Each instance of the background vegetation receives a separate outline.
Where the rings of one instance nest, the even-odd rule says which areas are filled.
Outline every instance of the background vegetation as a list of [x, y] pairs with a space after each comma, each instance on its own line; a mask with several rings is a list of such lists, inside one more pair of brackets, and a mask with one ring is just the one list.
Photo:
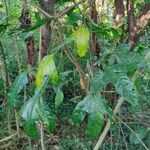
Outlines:
[[100, 149], [107, 150], [139, 150], [150, 149], [150, 48], [150, 0], [47, 0], [1, 0], [0, 3], [0, 149], [21, 150], [26, 150], [31, 149], [36, 150], [40, 149], [45, 150], [96, 150]]

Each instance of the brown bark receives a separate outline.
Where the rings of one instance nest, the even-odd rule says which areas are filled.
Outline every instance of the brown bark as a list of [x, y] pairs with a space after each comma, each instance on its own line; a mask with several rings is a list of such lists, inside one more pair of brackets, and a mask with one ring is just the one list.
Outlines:
[[28, 58], [28, 64], [29, 64], [33, 67], [35, 64], [34, 52], [35, 46], [34, 48], [34, 43], [33, 36], [32, 38], [31, 36], [27, 38], [26, 42], [27, 46]]
[[[97, 37], [95, 33], [92, 33], [91, 40], [91, 49], [93, 53], [94, 53], [97, 58], [99, 58], [100, 51], [100, 47], [99, 46]], [[98, 19], [98, 13], [96, 9], [96, 4], [95, 0], [91, 0], [89, 1], [90, 9], [90, 16], [91, 20], [95, 23], [97, 23]]]
[[150, 3], [146, 4], [145, 5], [141, 14], [137, 17], [135, 17], [134, 12], [134, 4], [133, 0], [127, 0], [127, 8], [128, 24], [128, 30], [129, 34], [128, 43], [132, 46], [132, 50], [133, 49], [137, 42], [139, 38], [140, 34], [143, 28], [144, 30], [147, 25], [148, 25], [150, 18]]
[[125, 14], [125, 10], [123, 2], [125, 0], [114, 0], [115, 9], [114, 16], [116, 20], [120, 20], [124, 15]]
[[[41, 55], [40, 53], [41, 57], [43, 57], [47, 54], [51, 41], [51, 34], [52, 30], [51, 29], [51, 24], [49, 23], [47, 23], [41, 27], [41, 51], [40, 49]], [[53, 10], [55, 1], [53, 0], [39, 0], [39, 4], [41, 8], [42, 9], [47, 13], [51, 15], [53, 14]], [[46, 18], [44, 19], [48, 18], [43, 12], [42, 14], [42, 18]]]
[[128, 43], [133, 47], [134, 47], [137, 40], [137, 27], [135, 18], [134, 13], [134, 4], [133, 0], [127, 0], [127, 9], [128, 23], [128, 34], [129, 32]]
[[144, 29], [148, 24], [150, 19], [150, 3], [146, 4], [145, 5], [142, 12], [136, 19], [137, 24], [138, 28], [138, 30]]
[[[25, 41], [26, 42], [27, 50], [27, 61], [29, 65], [33, 67], [35, 64], [35, 59], [34, 50], [35, 52], [34, 41], [33, 36], [29, 36]], [[29, 15], [29, 11], [26, 4], [26, 1], [23, 1], [21, 16], [20, 16], [19, 20], [21, 24], [20, 27], [22, 29], [29, 29], [31, 26], [31, 21]]]

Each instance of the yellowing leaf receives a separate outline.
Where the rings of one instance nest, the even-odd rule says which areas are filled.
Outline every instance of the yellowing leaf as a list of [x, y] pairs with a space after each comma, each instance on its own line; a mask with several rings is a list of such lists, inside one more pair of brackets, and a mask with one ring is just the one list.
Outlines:
[[83, 27], [80, 27], [80, 28], [76, 30], [73, 34], [73, 40], [76, 42], [77, 46], [77, 53], [80, 57], [84, 57], [88, 49], [90, 37], [90, 34], [87, 28]]
[[46, 75], [49, 76], [52, 82], [52, 83], [57, 84], [58, 82], [58, 73], [56, 69], [55, 63], [54, 62], [53, 57], [52, 55], [48, 55], [44, 57], [41, 61], [38, 68], [36, 76], [36, 84], [38, 88], [42, 88], [43, 87], [44, 79], [44, 78]]

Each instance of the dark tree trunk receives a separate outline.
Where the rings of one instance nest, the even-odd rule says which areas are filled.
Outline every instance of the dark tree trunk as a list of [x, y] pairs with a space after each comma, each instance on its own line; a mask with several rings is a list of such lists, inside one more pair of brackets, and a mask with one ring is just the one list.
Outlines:
[[32, 36], [31, 36], [27, 38], [26, 41], [27, 46], [27, 50], [28, 54], [27, 52], [28, 56], [28, 64], [32, 66], [32, 68], [35, 64], [35, 59], [34, 48], [35, 50], [34, 44], [34, 40]]
[[137, 33], [137, 27], [135, 18], [134, 13], [134, 4], [133, 0], [127, 0], [127, 9], [128, 23], [128, 34], [129, 32], [128, 42], [132, 47], [132, 49], [135, 45], [138, 38]]
[[125, 10], [123, 2], [125, 0], [114, 0], [115, 9], [114, 16], [116, 20], [120, 19], [124, 16]]
[[[35, 64], [35, 57], [34, 50], [35, 52], [34, 41], [33, 36], [29, 36], [25, 41], [26, 42], [27, 50], [27, 61], [29, 65], [33, 67]], [[26, 0], [25, 2], [24, 0], [23, 7], [20, 18], [19, 17], [20, 24], [21, 22], [20, 28], [23, 29], [29, 29], [31, 26], [31, 21], [29, 15], [29, 11], [26, 4]]]
[[120, 38], [120, 42], [123, 42], [124, 41], [124, 37], [125, 25], [122, 21], [122, 19], [125, 15], [125, 11], [124, 0], [114, 0], [115, 11], [114, 12], [115, 25], [117, 28], [121, 28], [122, 30], [122, 34]]
[[127, 8], [128, 24], [128, 31], [129, 33], [128, 42], [132, 47], [131, 49], [132, 51], [135, 46], [138, 40], [142, 30], [146, 28], [145, 27], [148, 25], [150, 18], [150, 3], [146, 4], [145, 5], [141, 14], [137, 17], [135, 17], [134, 12], [134, 1], [132, 0], [127, 0]]
[[[44, 57], [47, 53], [51, 43], [51, 34], [52, 30], [51, 29], [51, 24], [49, 23], [47, 23], [41, 27], [41, 46], [40, 53], [41, 57]], [[55, 0], [39, 0], [39, 4], [42, 9], [46, 12], [51, 15], [53, 15], [53, 12]], [[48, 17], [44, 14], [42, 14], [42, 18], [46, 18], [45, 19]]]
[[[100, 47], [99, 46], [97, 37], [95, 33], [92, 33], [91, 40], [91, 50], [95, 55], [98, 59], [100, 55]], [[96, 9], [96, 4], [95, 0], [91, 0], [89, 1], [90, 9], [90, 16], [91, 20], [95, 23], [97, 23], [98, 19], [98, 13]]]
[[123, 23], [120, 23], [122, 18], [123, 16], [124, 18], [125, 12], [124, 4], [123, 1], [125, 0], [114, 0], [115, 11], [114, 12], [115, 26], [118, 26], [116, 27], [121, 26], [119, 25]]

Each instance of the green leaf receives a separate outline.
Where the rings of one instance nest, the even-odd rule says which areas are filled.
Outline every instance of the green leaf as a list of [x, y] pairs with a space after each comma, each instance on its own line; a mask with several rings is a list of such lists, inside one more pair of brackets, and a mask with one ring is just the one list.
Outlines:
[[115, 86], [117, 91], [121, 97], [122, 97], [127, 101], [133, 106], [137, 105], [138, 99], [138, 93], [134, 85], [128, 76], [120, 74], [119, 76], [118, 74], [118, 77], [117, 82]]
[[17, 99], [18, 95], [26, 84], [28, 83], [28, 79], [27, 74], [29, 72], [25, 71], [19, 75], [15, 80], [11, 87], [10, 91], [8, 95], [8, 102], [10, 107], [15, 107], [17, 103], [18, 100]]
[[149, 4], [150, 2], [150, 0], [144, 0], [146, 4]]
[[71, 12], [67, 14], [68, 16], [67, 20], [67, 24], [72, 25], [76, 25], [77, 21], [79, 21], [81, 18], [79, 14], [80, 13], [75, 12]]
[[8, 26], [8, 24], [0, 24], [0, 34], [4, 32], [7, 28]]
[[98, 136], [99, 134], [100, 133], [101, 133], [103, 125], [104, 125], [104, 118], [102, 114], [94, 112], [96, 113], [91, 115], [90, 115], [88, 119], [87, 134], [90, 138], [94, 138]]
[[107, 80], [106, 82], [103, 80], [104, 74], [100, 73], [96, 73], [98, 74], [95, 74], [90, 83], [90, 90], [92, 93], [97, 92], [104, 88], [104, 87], [107, 83]]
[[[100, 94], [98, 92], [96, 93], [92, 93], [87, 96], [80, 102], [78, 104], [75, 109], [73, 113], [72, 119], [74, 123], [74, 124], [78, 124], [82, 122], [85, 117], [85, 114], [88, 114], [89, 118], [88, 116], [89, 119], [87, 132], [88, 136], [92, 137], [96, 137], [101, 131], [101, 129], [103, 125], [103, 115], [106, 114], [110, 116], [112, 115], [112, 112], [111, 112], [109, 107], [102, 98]], [[94, 131], [92, 133], [93, 127], [95, 127]]]
[[55, 107], [58, 108], [63, 101], [64, 99], [64, 94], [63, 93], [59, 88], [56, 93], [55, 100]]
[[87, 28], [83, 27], [78, 28], [74, 33], [73, 32], [72, 39], [76, 42], [77, 46], [77, 53], [80, 57], [84, 57], [88, 49], [90, 37], [90, 34]]
[[149, 50], [144, 59], [147, 65], [149, 70], [150, 70], [150, 52]]
[[[25, 125], [25, 130], [26, 130], [28, 135], [30, 135], [28, 132], [30, 132], [30, 128], [27, 128], [30, 126], [27, 124], [31, 124], [33, 129], [35, 129], [35, 131], [33, 131], [33, 134], [36, 134], [36, 127], [34, 126], [36, 122], [42, 121], [47, 127], [50, 132], [54, 130], [56, 126], [56, 119], [55, 117], [46, 103], [44, 102], [43, 101], [39, 92], [38, 92], [23, 106], [22, 107], [20, 111], [20, 115], [23, 120], [24, 121], [26, 126]], [[31, 138], [33, 136], [34, 138], [34, 135], [32, 135], [31, 134]]]
[[145, 57], [145, 61], [148, 63], [150, 63], [150, 52], [149, 50]]
[[43, 101], [41, 100], [43, 99], [40, 99], [39, 106], [38, 115], [39, 117], [47, 127], [49, 131], [50, 132], [54, 131], [54, 130], [56, 126], [56, 118], [51, 111], [47, 104]]
[[1, 3], [0, 6], [0, 8], [3, 8], [4, 7]]
[[83, 109], [76, 109], [73, 114], [72, 117], [73, 123], [76, 125], [78, 125], [84, 120], [86, 113], [81, 110]]
[[39, 135], [35, 122], [25, 122], [23, 125], [24, 128], [27, 135], [33, 139], [35, 139], [39, 138]]
[[142, 60], [140, 56], [135, 52], [134, 51], [130, 51], [131, 47], [129, 44], [119, 44], [115, 51], [114, 52], [113, 56], [114, 56], [118, 63], [135, 63], [139, 64]]
[[20, 114], [23, 120], [27, 122], [34, 122], [39, 120], [38, 116], [39, 104], [38, 106], [40, 98], [40, 94], [35, 94], [32, 98], [28, 99], [30, 100], [26, 102], [22, 107], [20, 111]]
[[135, 145], [141, 143], [140, 139], [141, 140], [144, 139], [146, 137], [147, 133], [147, 129], [145, 128], [139, 128], [138, 130], [133, 133], [130, 134], [130, 143]]
[[52, 55], [48, 55], [44, 57], [41, 61], [38, 67], [37, 73], [36, 76], [36, 83], [37, 87], [41, 89], [43, 86], [44, 82], [44, 78], [45, 76], [49, 76], [53, 84], [57, 84], [59, 79], [58, 74], [58, 70], [57, 72], [55, 64], [53, 58], [53, 56]]

